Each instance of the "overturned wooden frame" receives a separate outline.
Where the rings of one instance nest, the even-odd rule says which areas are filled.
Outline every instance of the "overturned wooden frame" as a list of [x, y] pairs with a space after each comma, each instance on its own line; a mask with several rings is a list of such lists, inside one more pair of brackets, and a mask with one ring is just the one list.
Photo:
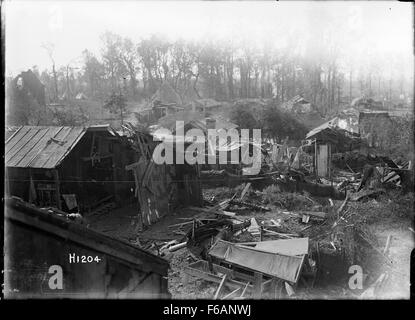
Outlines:
[[[212, 264], [212, 271], [209, 270], [209, 262], [202, 260], [200, 260], [185, 267], [184, 272], [186, 273], [186, 277], [185, 281], [188, 281], [188, 277], [190, 276], [194, 277], [218, 284], [226, 287], [232, 291], [233, 294], [239, 288], [242, 293], [238, 298], [245, 298], [242, 296], [246, 293], [254, 296], [254, 298], [260, 298], [264, 292], [276, 291], [275, 288], [280, 281], [277, 279], [271, 279], [263, 281], [262, 273], [255, 273], [254, 276], [236, 271], [217, 264]], [[225, 274], [226, 276], [225, 282], [223, 281]]]

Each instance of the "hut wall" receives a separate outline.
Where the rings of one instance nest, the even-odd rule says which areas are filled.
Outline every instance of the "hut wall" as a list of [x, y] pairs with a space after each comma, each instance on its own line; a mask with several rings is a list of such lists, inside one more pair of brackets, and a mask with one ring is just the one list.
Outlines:
[[[5, 266], [7, 271], [5, 275], [5, 298], [140, 298], [169, 298], [166, 279], [168, 266], [166, 261], [127, 245], [101, 235], [97, 236], [88, 231], [74, 227], [74, 223], [69, 223], [55, 217], [51, 217], [53, 221], [46, 221], [41, 213], [38, 217], [30, 217], [18, 209], [8, 207], [7, 212], [5, 235]], [[62, 271], [62, 289], [49, 286], [51, 282], [58, 284], [58, 280], [51, 280], [52, 276], [58, 273], [50, 271], [51, 266], [60, 266]], [[89, 263], [71, 263], [69, 259], [70, 253], [80, 257], [98, 257], [99, 261], [94, 260]]]

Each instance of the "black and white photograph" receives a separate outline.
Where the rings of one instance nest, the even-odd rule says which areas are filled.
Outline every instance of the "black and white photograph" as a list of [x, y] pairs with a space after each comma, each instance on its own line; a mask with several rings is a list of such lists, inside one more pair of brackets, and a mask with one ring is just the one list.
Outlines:
[[[3, 230], [4, 242], [2, 300], [54, 299], [164, 300], [159, 316], [176, 315], [191, 317], [227, 315], [254, 316], [251, 306], [256, 300], [410, 300], [411, 296], [411, 254], [415, 246], [414, 205], [414, 6], [411, 2], [385, 1], [222, 1], [6, 0], [1, 3], [5, 124]], [[181, 307], [174, 302], [201, 300], [205, 307]]]

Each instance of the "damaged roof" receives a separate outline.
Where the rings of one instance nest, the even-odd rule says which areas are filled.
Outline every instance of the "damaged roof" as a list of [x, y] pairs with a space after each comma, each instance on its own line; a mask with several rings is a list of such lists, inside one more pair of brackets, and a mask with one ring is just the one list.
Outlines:
[[262, 251], [228, 242], [219, 239], [212, 247], [208, 254], [225, 262], [258, 272], [260, 272], [266, 275], [279, 278], [293, 283], [297, 282], [304, 260], [304, 255], [294, 256], [285, 255], [277, 253]]
[[107, 125], [102, 126], [80, 127], [56, 126], [22, 126], [6, 141], [5, 150], [5, 159], [6, 167], [27, 168], [36, 168], [51, 169], [57, 167], [76, 145], [87, 131], [111, 131]]
[[331, 142], [335, 144], [338, 150], [351, 150], [360, 146], [362, 142], [359, 134], [344, 129], [339, 126], [339, 119], [340, 118], [336, 117], [331, 120], [315, 128], [309, 132], [306, 136], [306, 140], [315, 139], [321, 141]]

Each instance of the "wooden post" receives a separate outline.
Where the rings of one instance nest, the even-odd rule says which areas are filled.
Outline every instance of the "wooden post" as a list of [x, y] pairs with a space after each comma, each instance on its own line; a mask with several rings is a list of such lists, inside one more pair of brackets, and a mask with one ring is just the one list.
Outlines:
[[54, 169], [53, 171], [55, 179], [56, 197], [56, 201], [58, 209], [62, 210], [61, 209], [60, 194], [60, 187], [59, 174], [57, 169]]
[[32, 188], [32, 184], [34, 184], [33, 177], [32, 169], [30, 167], [29, 170], [29, 196], [28, 200], [29, 198], [29, 203], [33, 203], [34, 201], [32, 191], [33, 191]]
[[10, 187], [9, 174], [9, 170], [6, 166], [5, 168], [5, 194], [6, 196], [10, 196]]
[[253, 298], [256, 299], [261, 299], [262, 295], [262, 273], [256, 272], [254, 274], [254, 287]]
[[249, 285], [249, 282], [247, 282], [240, 296], [240, 298], [243, 298], [246, 291]]
[[333, 182], [331, 173], [331, 169], [332, 153], [332, 147], [331, 143], [329, 143], [327, 144], [328, 152], [328, 172], [329, 178], [331, 182], [331, 186], [333, 186]]
[[317, 141], [315, 138], [314, 142], [315, 146], [314, 161], [314, 167], [315, 179], [317, 183], [317, 152], [318, 154], [317, 149]]
[[[111, 157], [111, 161], [113, 178], [113, 189], [114, 197], [115, 201], [119, 204], [120, 203], [120, 199], [118, 198], [117, 185], [117, 178], [118, 180], [116, 169], [116, 162], [115, 155], [114, 153]], [[120, 155], [122, 152], [122, 150], [118, 150]]]
[[275, 299], [279, 299], [280, 297], [280, 293], [281, 281], [279, 279], [275, 278], [272, 279], [271, 288], [271, 298]]

